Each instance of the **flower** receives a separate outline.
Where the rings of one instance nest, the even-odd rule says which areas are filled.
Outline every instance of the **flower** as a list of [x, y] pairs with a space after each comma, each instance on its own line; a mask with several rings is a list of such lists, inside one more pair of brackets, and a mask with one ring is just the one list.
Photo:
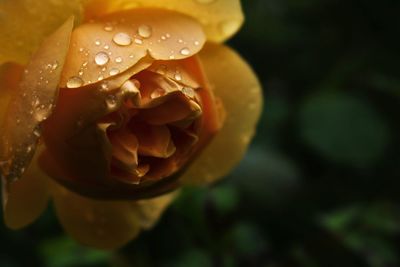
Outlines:
[[254, 133], [262, 105], [260, 86], [250, 67], [232, 50], [221, 44], [239, 29], [243, 20], [239, 0], [197, 0], [190, 1], [168, 0], [59, 0], [27, 1], [21, 0], [0, 2], [0, 105], [0, 117], [3, 121], [0, 139], [0, 162], [3, 191], [4, 221], [10, 228], [17, 229], [30, 224], [43, 212], [50, 198], [54, 200], [57, 215], [65, 230], [83, 244], [105, 249], [120, 247], [135, 237], [141, 229], [150, 228], [173, 199], [180, 186], [208, 184], [227, 174], [242, 158]]

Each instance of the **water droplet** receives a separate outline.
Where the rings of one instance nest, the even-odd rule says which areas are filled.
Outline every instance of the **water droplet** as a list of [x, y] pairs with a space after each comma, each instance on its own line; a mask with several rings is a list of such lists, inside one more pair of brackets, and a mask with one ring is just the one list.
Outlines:
[[110, 32], [114, 30], [114, 27], [111, 25], [106, 25], [104, 28], [105, 31]]
[[190, 98], [194, 98], [195, 94], [195, 92], [192, 88], [188, 87], [184, 87], [182, 90], [182, 93], [186, 95], [186, 96]]
[[165, 34], [166, 38], [170, 38], [172, 36], [168, 33]]
[[199, 46], [200, 44], [200, 42], [199, 41], [195, 41], [194, 44], [195, 46]]
[[110, 48], [109, 45], [105, 45], [104, 48], [106, 50], [108, 50]]
[[142, 43], [143, 45], [143, 41], [141, 39], [137, 38], [135, 38], [134, 42], [137, 44], [141, 45]]
[[108, 84], [107, 82], [103, 82], [100, 87], [101, 87], [101, 90], [108, 90], [109, 89]]
[[161, 38], [161, 40], [166, 40], [168, 38], [166, 36], [162, 35]]
[[120, 72], [120, 70], [116, 68], [113, 68], [109, 71], [109, 75], [113, 76], [119, 74]]
[[41, 132], [40, 128], [35, 128], [33, 132], [33, 133], [36, 137], [40, 137], [41, 133]]
[[96, 46], [100, 46], [101, 44], [100, 40], [96, 40], [95, 43]]
[[118, 57], [116, 58], [115, 59], [116, 64], [117, 63], [121, 63], [123, 61], [122, 57]]
[[190, 51], [189, 48], [184, 48], [179, 52], [183, 55], [186, 56], [190, 55]]
[[163, 96], [166, 93], [164, 89], [162, 89], [160, 88], [155, 90], [151, 93], [150, 97], [153, 99]]
[[182, 39], [178, 39], [178, 43], [183, 43], [183, 40]]
[[55, 61], [51, 67], [52, 70], [56, 70], [59, 66], [59, 65], [58, 61]]
[[84, 81], [79, 77], [73, 76], [75, 77], [72, 77], [68, 80], [67, 85], [68, 88], [76, 88], [81, 87], [84, 83]]
[[174, 77], [176, 79], [174, 80], [181, 81], [182, 79], [182, 77], [180, 73], [179, 72], [175, 73]]
[[123, 46], [127, 46], [131, 45], [132, 41], [132, 38], [126, 33], [121, 32], [114, 35], [113, 40], [117, 45]]
[[101, 75], [98, 77], [98, 81], [100, 81], [104, 79], [104, 77], [105, 76]]
[[108, 95], [106, 98], [106, 104], [109, 109], [112, 109], [116, 107], [117, 105], [117, 100], [116, 96], [111, 94], [112, 95]]
[[151, 37], [152, 33], [152, 28], [150, 26], [146, 25], [140, 25], [138, 28], [138, 32], [139, 36], [144, 37], [142, 38], [147, 38]]
[[95, 59], [96, 64], [100, 66], [106, 65], [109, 61], [109, 55], [108, 57], [107, 53], [103, 52], [100, 52], [96, 54]]

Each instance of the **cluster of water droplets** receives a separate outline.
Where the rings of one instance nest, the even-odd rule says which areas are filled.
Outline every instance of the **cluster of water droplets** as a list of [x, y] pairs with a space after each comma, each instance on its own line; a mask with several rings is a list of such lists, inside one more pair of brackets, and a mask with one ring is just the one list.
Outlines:
[[[151, 26], [144, 24], [138, 26], [135, 34], [131, 34], [121, 31], [116, 31], [116, 27], [117, 23], [108, 23], [104, 25], [103, 30], [110, 33], [115, 31], [110, 41], [119, 47], [131, 47], [132, 44], [140, 45], [144, 44], [144, 40], [151, 38], [154, 34], [153, 29]], [[112, 62], [119, 64], [124, 63], [124, 58], [121, 56], [117, 56], [113, 59], [111, 58], [112, 54], [110, 50], [110, 44], [102, 43], [101, 39], [94, 39], [94, 45], [103, 48], [103, 50], [96, 53], [93, 57], [93, 63], [100, 68], [99, 75], [97, 80], [100, 81], [108, 77], [117, 75], [122, 72], [121, 68], [115, 67], [108, 69], [107, 66]], [[78, 75], [71, 76], [68, 80], [66, 86], [69, 88], [77, 88], [96, 81], [85, 81], [83, 78], [84, 72], [87, 70], [90, 60], [84, 62], [79, 70]], [[182, 56], [190, 56], [192, 53], [190, 49], [187, 45], [188, 43], [182, 39], [178, 39], [177, 42], [183, 46], [179, 51], [170, 50], [170, 54], [169, 59], [176, 59], [176, 52], [177, 52]], [[164, 33], [157, 40], [158, 43], [169, 40], [172, 36], [168, 33]], [[89, 57], [91, 56], [89, 50], [82, 47], [78, 49], [84, 56]], [[147, 42], [149, 46], [148, 50], [151, 52], [153, 43], [151, 40]], [[196, 40], [192, 43], [196, 46], [200, 46], [200, 42]], [[133, 53], [129, 55], [129, 59], [136, 58]]]

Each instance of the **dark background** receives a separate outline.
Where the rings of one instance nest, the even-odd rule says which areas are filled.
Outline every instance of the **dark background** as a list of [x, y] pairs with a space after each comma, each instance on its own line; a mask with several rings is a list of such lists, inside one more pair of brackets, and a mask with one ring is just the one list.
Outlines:
[[166, 213], [155, 229], [144, 233], [135, 241], [117, 253], [108, 253], [81, 247], [63, 234], [51, 209], [37, 222], [23, 231], [13, 232], [0, 225], [0, 267], [29, 266], [60, 267], [81, 266], [127, 266], [206, 267], [210, 266], [303, 267], [355, 266], [392, 267], [400, 266], [400, 124], [399, 21], [400, 1], [336, 0], [243, 0], [247, 23], [239, 34], [229, 43], [251, 63], [264, 86], [265, 105], [257, 136], [243, 162], [229, 177], [210, 188], [188, 188]]

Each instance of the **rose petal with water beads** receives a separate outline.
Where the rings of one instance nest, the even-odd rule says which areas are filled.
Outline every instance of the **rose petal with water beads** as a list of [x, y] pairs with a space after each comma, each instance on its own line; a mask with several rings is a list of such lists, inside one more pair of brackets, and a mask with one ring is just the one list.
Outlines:
[[201, 23], [207, 36], [207, 39], [213, 42], [223, 42], [237, 32], [243, 23], [244, 18], [240, 2], [240, 0], [111, 0], [91, 0], [87, 4], [85, 13], [87, 19], [95, 18], [107, 14], [118, 11], [123, 10], [141, 7], [144, 8], [161, 8], [176, 11], [191, 16]]
[[49, 117], [53, 109], [58, 93], [58, 87], [61, 75], [61, 71], [64, 64], [69, 45], [69, 40], [71, 35], [73, 24], [73, 18], [70, 18], [54, 33], [47, 38], [33, 57], [22, 76], [22, 80], [18, 89], [14, 91], [2, 127], [0, 145], [0, 161], [3, 162], [1, 170], [2, 177], [10, 182], [19, 179], [23, 174], [31, 162], [40, 134], [40, 124]]
[[[61, 86], [68, 87], [68, 82], [71, 78], [78, 77], [82, 78], [82, 86], [92, 84], [123, 72], [135, 65], [139, 60], [148, 55], [157, 60], [177, 60], [187, 58], [199, 52], [204, 44], [205, 38], [201, 25], [194, 19], [185, 15], [171, 11], [158, 9], [135, 9], [122, 11], [101, 17], [89, 23], [84, 24], [75, 29], [72, 35], [72, 45], [64, 68]], [[161, 36], [167, 34], [171, 37], [161, 42]], [[112, 25], [112, 30], [104, 30], [108, 25]], [[97, 46], [94, 40], [98, 40], [103, 46]], [[183, 43], [176, 41], [181, 39]]]

